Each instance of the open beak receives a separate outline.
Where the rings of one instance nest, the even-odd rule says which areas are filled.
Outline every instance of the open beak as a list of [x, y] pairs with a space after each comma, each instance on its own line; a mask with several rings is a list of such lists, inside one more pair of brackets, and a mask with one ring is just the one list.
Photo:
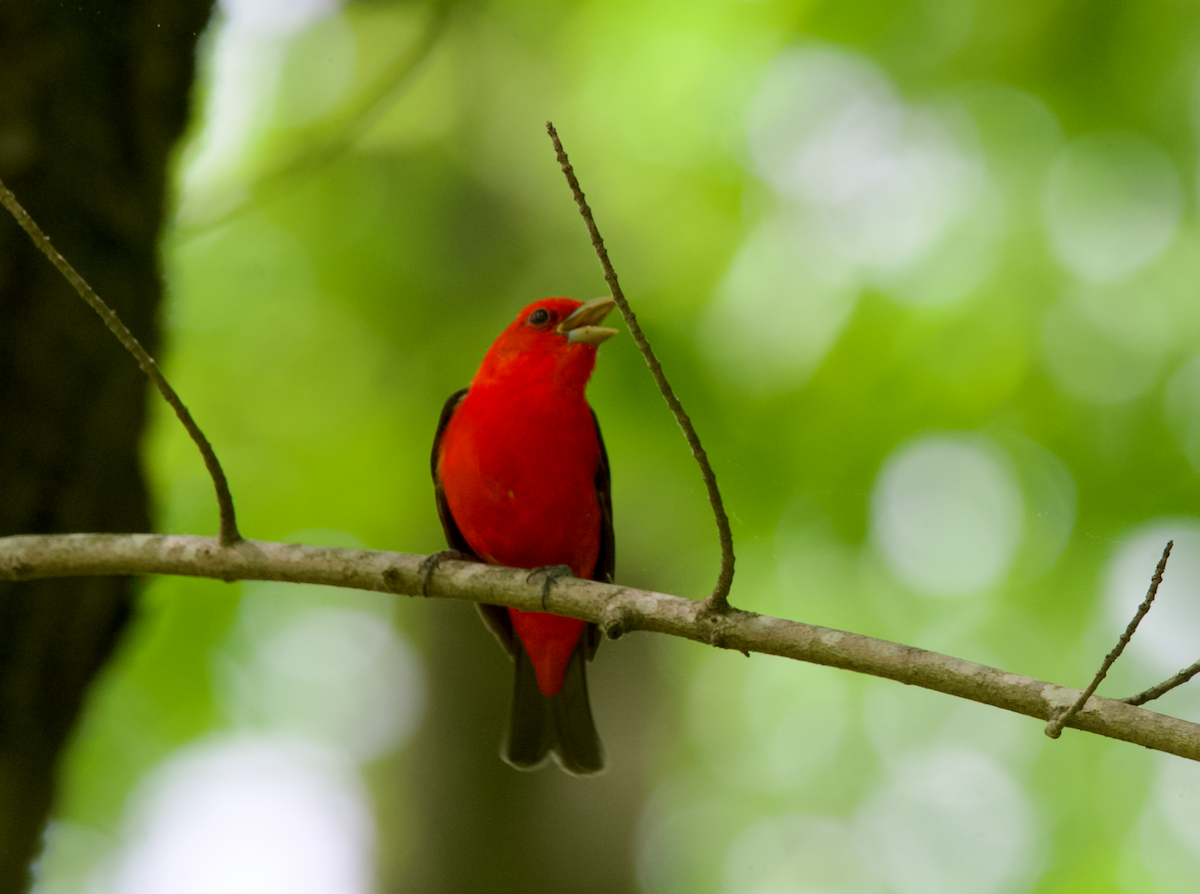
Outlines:
[[618, 330], [597, 325], [611, 312], [615, 305], [614, 298], [605, 296], [589, 300], [584, 303], [558, 325], [557, 332], [568, 336], [568, 342], [573, 344], [580, 343], [597, 346], [618, 333]]

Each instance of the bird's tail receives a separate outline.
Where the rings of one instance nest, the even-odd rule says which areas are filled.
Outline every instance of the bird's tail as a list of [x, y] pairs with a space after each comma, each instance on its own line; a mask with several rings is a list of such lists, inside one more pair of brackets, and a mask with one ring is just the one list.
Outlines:
[[583, 637], [569, 658], [562, 688], [555, 696], [544, 696], [538, 686], [534, 667], [519, 638], [513, 637], [515, 669], [515, 680], [510, 722], [502, 748], [502, 758], [517, 769], [533, 769], [541, 765], [551, 753], [565, 771], [576, 776], [592, 775], [602, 771], [605, 764], [603, 750], [593, 720], [588, 697]]

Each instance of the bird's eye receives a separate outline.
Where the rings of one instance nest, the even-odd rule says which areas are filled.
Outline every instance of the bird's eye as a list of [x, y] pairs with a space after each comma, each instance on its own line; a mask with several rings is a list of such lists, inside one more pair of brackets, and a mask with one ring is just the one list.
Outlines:
[[540, 326], [548, 322], [551, 316], [547, 309], [541, 308], [532, 313], [528, 319], [528, 324], [535, 326]]

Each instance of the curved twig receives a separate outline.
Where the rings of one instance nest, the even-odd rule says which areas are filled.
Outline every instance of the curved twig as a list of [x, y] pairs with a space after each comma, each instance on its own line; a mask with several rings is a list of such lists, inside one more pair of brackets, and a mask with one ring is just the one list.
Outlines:
[[10, 212], [32, 240], [74, 288], [87, 304], [95, 310], [110, 330], [137, 361], [139, 366], [155, 385], [176, 414], [199, 450], [215, 487], [220, 519], [219, 542], [224, 546], [233, 545], [242, 539], [238, 530], [232, 498], [224, 472], [210, 444], [176, 393], [162, 375], [155, 361], [145, 350], [113, 310], [103, 301], [65, 258], [54, 248], [49, 239], [19, 202], [11, 191], [0, 181], [0, 203]]
[[717, 525], [722, 555], [721, 568], [716, 586], [704, 603], [705, 611], [721, 613], [729, 610], [728, 597], [734, 573], [734, 556], [731, 530], [715, 476], [695, 429], [665, 376], [661, 366], [638, 324], [636, 317], [624, 296], [586, 199], [553, 124], [548, 121], [546, 127], [554, 145], [558, 160], [581, 212], [608, 285], [632, 337], [643, 355], [659, 389], [675, 417], [700, 467]]

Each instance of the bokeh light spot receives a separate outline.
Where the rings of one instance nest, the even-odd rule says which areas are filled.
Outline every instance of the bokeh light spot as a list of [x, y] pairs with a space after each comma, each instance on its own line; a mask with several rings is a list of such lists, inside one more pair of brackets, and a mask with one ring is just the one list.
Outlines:
[[803, 220], [774, 217], [762, 222], [741, 247], [721, 285], [706, 320], [703, 332], [706, 356], [712, 359], [723, 375], [759, 393], [788, 390], [801, 386], [814, 370], [842, 330], [856, 304], [858, 288], [846, 270], [815, 263], [809, 255], [820, 240], [809, 238]]
[[1195, 805], [1200, 797], [1200, 768], [1193, 762], [1162, 754], [1153, 754], [1153, 775], [1148, 781], [1149, 796], [1122, 849], [1119, 877], [1122, 892], [1154, 891], [1158, 894], [1190, 894], [1196, 889], [1196, 880], [1200, 875], [1200, 830]]
[[1200, 814], [1195, 807], [1200, 801], [1200, 768], [1193, 761], [1173, 759], [1159, 761], [1159, 770], [1153, 792], [1153, 805], [1159, 812], [1170, 830], [1196, 857], [1200, 857]]
[[373, 827], [364, 792], [351, 766], [318, 748], [294, 741], [235, 737], [208, 742], [180, 752], [151, 774], [131, 819], [127, 848], [114, 869], [112, 891], [122, 894], [365, 894], [371, 890]]
[[249, 659], [224, 666], [225, 697], [236, 722], [250, 728], [263, 728], [302, 735], [345, 752], [362, 762], [391, 750], [410, 736], [422, 714], [426, 689], [423, 667], [411, 648], [387, 621], [367, 612], [343, 608], [318, 608], [280, 617], [275, 625], [252, 634]]
[[978, 200], [984, 179], [981, 163], [964, 149], [938, 112], [906, 107], [885, 75], [872, 62], [846, 51], [817, 46], [785, 52], [776, 60], [750, 110], [750, 146], [760, 175], [780, 193], [810, 210], [829, 249], [868, 274], [888, 278], [909, 269], [934, 249], [944, 237], [972, 211]]
[[[278, 108], [277, 95], [285, 69], [289, 42], [304, 30], [339, 11], [341, 0], [220, 0], [224, 18], [216, 18], [202, 112], [203, 128], [185, 149], [180, 167], [180, 202], [176, 218], [189, 226], [212, 221], [243, 202], [249, 190], [247, 179], [253, 164], [253, 154], [267, 130], [273, 112], [283, 111], [283, 117], [296, 124], [321, 108], [329, 112], [351, 83], [357, 52], [345, 27], [333, 27], [315, 42], [326, 44], [322, 51], [309, 46], [307, 55], [320, 57], [306, 67], [294, 65], [288, 75], [303, 67], [311, 83], [307, 90], [310, 109], [285, 97], [283, 108]], [[297, 86], [288, 85], [293, 97]]]
[[871, 500], [871, 529], [892, 574], [914, 589], [934, 596], [955, 597], [974, 593], [995, 583], [1009, 566], [1022, 535], [1023, 502], [1019, 485], [1000, 449], [982, 437], [934, 433], [899, 446], [885, 462], [875, 484]]
[[1052, 167], [1045, 184], [1042, 205], [1051, 246], [1061, 265], [1087, 281], [1106, 282], [1126, 277], [1160, 256], [1171, 243], [1181, 216], [1182, 194], [1179, 178], [1169, 157], [1146, 137], [1130, 132], [1111, 131], [1093, 134], [1075, 140], [1062, 151]]
[[219, 0], [220, 7], [236, 26], [262, 34], [281, 35], [293, 33], [310, 25], [336, 12], [341, 6], [341, 0]]
[[1015, 779], [994, 760], [973, 751], [946, 748], [920, 753], [896, 768], [892, 782], [868, 801], [857, 820], [862, 835], [869, 841], [890, 890], [902, 894], [998, 894], [1019, 889], [1022, 882], [1034, 875], [1038, 821], [1032, 806]]
[[1168, 540], [1174, 540], [1174, 545], [1167, 571], [1159, 588], [1153, 608], [1143, 620], [1123, 655], [1122, 662], [1135, 661], [1157, 676], [1149, 685], [1172, 674], [1200, 658], [1200, 518], [1183, 517], [1153, 520], [1124, 536], [1107, 569], [1105, 584], [1105, 625], [1113, 638], [1123, 631], [1147, 592], [1151, 577]]

